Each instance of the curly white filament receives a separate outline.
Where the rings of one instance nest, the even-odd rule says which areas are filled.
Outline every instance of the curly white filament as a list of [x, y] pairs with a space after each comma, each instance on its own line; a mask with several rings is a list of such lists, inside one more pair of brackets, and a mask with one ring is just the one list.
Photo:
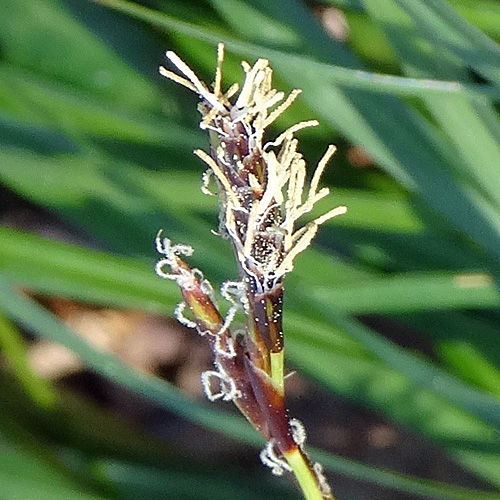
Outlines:
[[[201, 374], [201, 381], [204, 392], [207, 398], [211, 401], [215, 401], [221, 399], [224, 401], [230, 401], [236, 399], [242, 395], [239, 392], [233, 379], [228, 376], [227, 374], [222, 371], [206, 371]], [[219, 385], [219, 392], [213, 392], [211, 381], [212, 377], [216, 379]]]
[[323, 466], [318, 462], [313, 464], [313, 470], [316, 476], [323, 497], [327, 498], [331, 498], [332, 491], [330, 486], [324, 474], [323, 470]]
[[274, 439], [272, 439], [267, 442], [265, 447], [260, 453], [260, 459], [262, 463], [266, 466], [270, 468], [272, 473], [279, 476], [283, 474], [285, 470], [286, 471], [290, 471], [292, 470], [288, 463], [282, 459], [278, 457], [275, 451], [275, 447], [276, 443]]
[[293, 418], [289, 420], [290, 429], [292, 433], [292, 437], [297, 445], [301, 448], [305, 443], [307, 436], [304, 426], [300, 420]]
[[197, 326], [196, 322], [193, 321], [184, 316], [184, 312], [186, 305], [184, 302], [180, 302], [176, 307], [174, 311], [174, 315], [178, 322], [180, 323], [188, 328], [196, 328]]

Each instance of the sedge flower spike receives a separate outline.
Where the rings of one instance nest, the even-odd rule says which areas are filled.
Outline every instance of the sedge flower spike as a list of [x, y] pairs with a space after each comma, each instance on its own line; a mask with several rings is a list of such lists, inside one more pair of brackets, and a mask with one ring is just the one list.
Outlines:
[[[317, 125], [315, 120], [301, 122], [289, 128], [272, 141], [265, 142], [265, 131], [293, 102], [301, 91], [295, 90], [286, 97], [272, 87], [272, 70], [267, 60], [261, 58], [252, 66], [242, 61], [245, 78], [241, 91], [236, 83], [224, 92], [222, 86], [222, 67], [224, 46], [219, 44], [214, 84], [209, 88], [175, 52], [167, 51], [166, 56], [176, 71], [160, 66], [160, 74], [188, 88], [200, 97], [199, 110], [202, 116], [200, 127], [209, 133], [210, 151], [195, 150], [195, 154], [209, 167], [203, 175], [202, 192], [213, 195], [210, 184], [213, 178], [220, 209], [218, 234], [230, 241], [238, 264], [239, 281], [228, 281], [222, 285], [221, 294], [231, 305], [225, 317], [221, 315], [215, 301], [212, 288], [199, 270], [190, 268], [182, 257], [191, 255], [193, 249], [184, 245], [173, 245], [159, 233], [156, 242], [158, 251], [162, 256], [155, 269], [159, 276], [176, 281], [185, 300], [176, 309], [176, 317], [184, 325], [195, 329], [208, 340], [213, 351], [215, 370], [202, 373], [202, 382], [205, 393], [210, 400], [233, 401], [254, 427], [263, 435], [267, 442], [260, 459], [278, 475], [288, 471], [293, 472], [307, 500], [334, 499], [319, 463], [312, 464], [304, 450], [305, 430], [299, 420], [287, 418], [284, 390], [284, 350], [282, 324], [283, 280], [285, 275], [292, 271], [295, 258], [310, 245], [321, 224], [346, 212], [346, 207], [340, 205], [297, 229], [298, 220], [313, 209], [315, 204], [329, 193], [328, 189], [319, 187], [321, 175], [337, 148], [330, 146], [318, 164], [307, 187], [305, 161], [298, 151], [298, 142], [294, 134], [304, 128]], [[239, 310], [246, 319], [245, 327], [235, 330], [231, 327]], [[183, 315], [186, 305], [193, 319]]]

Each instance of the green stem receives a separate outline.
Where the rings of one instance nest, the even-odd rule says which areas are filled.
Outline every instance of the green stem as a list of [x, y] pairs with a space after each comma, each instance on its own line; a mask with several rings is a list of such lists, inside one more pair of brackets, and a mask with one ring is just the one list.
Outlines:
[[336, 500], [331, 493], [327, 495], [322, 492], [318, 478], [312, 469], [308, 460], [298, 447], [284, 454], [288, 463], [292, 469], [306, 500]]

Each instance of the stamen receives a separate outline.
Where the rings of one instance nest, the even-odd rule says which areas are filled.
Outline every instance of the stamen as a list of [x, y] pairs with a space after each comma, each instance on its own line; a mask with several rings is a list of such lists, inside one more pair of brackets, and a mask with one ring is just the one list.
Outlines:
[[275, 273], [277, 277], [278, 276], [282, 276], [287, 273], [293, 270], [293, 261], [297, 255], [308, 247], [315, 235], [319, 227], [315, 224], [312, 224], [305, 227], [308, 229], [306, 229], [300, 239], [298, 240], [287, 254], [285, 258], [279, 266]]
[[222, 88], [222, 67], [224, 56], [224, 44], [219, 42], [217, 49], [217, 64], [215, 76], [214, 89], [214, 95], [219, 98], [222, 94], [221, 90]]
[[215, 132], [220, 136], [225, 137], [229, 137], [229, 134], [226, 133], [219, 128], [209, 124], [202, 121], [202, 123], [200, 123], [200, 129], [205, 130], [211, 130]]
[[215, 108], [222, 112], [226, 111], [223, 105], [218, 101], [217, 97], [210, 92], [204, 83], [199, 80], [199, 79], [189, 66], [172, 51], [167, 51], [166, 56], [187, 78], [192, 83], [195, 88], [195, 91], [210, 104]]
[[196, 93], [198, 93], [197, 89], [196, 88], [190, 81], [183, 78], [171, 71], [160, 65], [159, 69], [159, 73], [163, 76], [181, 85], [186, 87], [192, 91]]
[[204, 129], [204, 126], [209, 124], [217, 118], [219, 117], [220, 113], [218, 109], [216, 108], [212, 108], [207, 112], [206, 108], [202, 106], [199, 105], [199, 109], [202, 115], [204, 115], [199, 125], [201, 129]]
[[295, 133], [305, 128], [317, 126], [320, 124], [317, 120], [310, 120], [301, 122], [300, 122], [290, 127], [278, 136], [274, 141], [266, 143], [266, 145], [262, 148], [265, 150], [271, 146], [278, 146], [282, 144], [284, 140], [288, 137], [292, 137]]
[[302, 91], [299, 89], [294, 89], [288, 96], [285, 101], [276, 108], [267, 118], [262, 125], [263, 128], [266, 128], [277, 119], [280, 115], [284, 113], [289, 106], [294, 102], [297, 97]]
[[[271, 91], [267, 97], [267, 100], [256, 103], [254, 106], [237, 109], [235, 113], [231, 113], [233, 123], [237, 123], [249, 115], [257, 115], [263, 111], [268, 109], [283, 99], [284, 94], [281, 92]], [[263, 128], [264, 119], [261, 123], [255, 123], [256, 127]]]
[[337, 149], [335, 145], [330, 145], [325, 153], [319, 162], [312, 179], [310, 187], [310, 192], [315, 194], [321, 177], [323, 172], [332, 156], [334, 155]]
[[314, 224], [318, 225], [318, 226], [322, 224], [332, 218], [336, 217], [336, 216], [345, 214], [347, 211], [347, 207], [345, 206], [339, 206], [329, 211], [323, 215], [314, 220]]
[[237, 83], [233, 83], [235, 84], [231, 85], [224, 95], [224, 99], [228, 101], [226, 102], [229, 102], [229, 99], [235, 95], [238, 91], [239, 90], [239, 86]]
[[242, 65], [246, 73], [245, 81], [237, 100], [234, 106], [235, 110], [240, 110], [247, 107], [253, 103], [252, 95], [255, 94], [257, 88], [263, 75], [265, 68], [268, 68], [269, 61], [265, 59], [259, 59], [252, 68], [246, 63], [242, 62]]
[[231, 198], [235, 205], [235, 206], [239, 206], [239, 203], [233, 192], [233, 187], [232, 187], [224, 173], [210, 155], [209, 155], [204, 151], [198, 149], [194, 151], [194, 154], [204, 161], [212, 170], [220, 182], [223, 186], [228, 197]]

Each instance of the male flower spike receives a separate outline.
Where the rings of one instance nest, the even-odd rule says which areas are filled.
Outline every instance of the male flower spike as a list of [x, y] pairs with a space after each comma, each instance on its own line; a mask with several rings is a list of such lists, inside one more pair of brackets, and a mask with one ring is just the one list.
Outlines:
[[[328, 188], [319, 188], [320, 178], [336, 147], [330, 146], [319, 163], [306, 190], [306, 163], [298, 150], [298, 142], [293, 135], [302, 128], [318, 125], [316, 121], [301, 122], [289, 128], [273, 141], [263, 143], [266, 128], [291, 105], [300, 92], [294, 89], [286, 99], [283, 93], [271, 88], [272, 71], [267, 60], [259, 59], [252, 68], [247, 62], [241, 62], [246, 76], [241, 91], [236, 83], [224, 93], [222, 89], [222, 67], [224, 47], [219, 43], [215, 80], [211, 90], [173, 51], [165, 54], [181, 75], [160, 66], [160, 74], [194, 91], [202, 99], [198, 107], [202, 117], [200, 128], [208, 131], [210, 138], [210, 152], [194, 151], [209, 166], [203, 177], [202, 191], [210, 195], [210, 181], [214, 177], [220, 204], [219, 234], [231, 242], [239, 267], [239, 280], [223, 283], [220, 294], [232, 304], [225, 318], [218, 311], [211, 286], [198, 269], [191, 269], [181, 256], [189, 256], [193, 249], [184, 245], [173, 245], [159, 234], [157, 238], [157, 250], [164, 256], [156, 265], [158, 275], [178, 282], [184, 301], [176, 308], [176, 316], [184, 325], [194, 328], [209, 341], [214, 355], [214, 370], [202, 373], [202, 384], [209, 400], [233, 401], [268, 443], [260, 455], [263, 463], [279, 476], [285, 471], [293, 472], [307, 500], [334, 499], [319, 463], [312, 464], [304, 450], [305, 430], [300, 421], [288, 418], [284, 392], [284, 351], [282, 324], [283, 280], [285, 275], [292, 270], [295, 257], [309, 245], [322, 223], [347, 211], [345, 206], [337, 207], [297, 229], [296, 224], [299, 218], [312, 210], [316, 202], [328, 194]], [[238, 309], [242, 311], [246, 320], [245, 327], [233, 331], [231, 327]], [[194, 319], [188, 319], [183, 312], [186, 305]]]

